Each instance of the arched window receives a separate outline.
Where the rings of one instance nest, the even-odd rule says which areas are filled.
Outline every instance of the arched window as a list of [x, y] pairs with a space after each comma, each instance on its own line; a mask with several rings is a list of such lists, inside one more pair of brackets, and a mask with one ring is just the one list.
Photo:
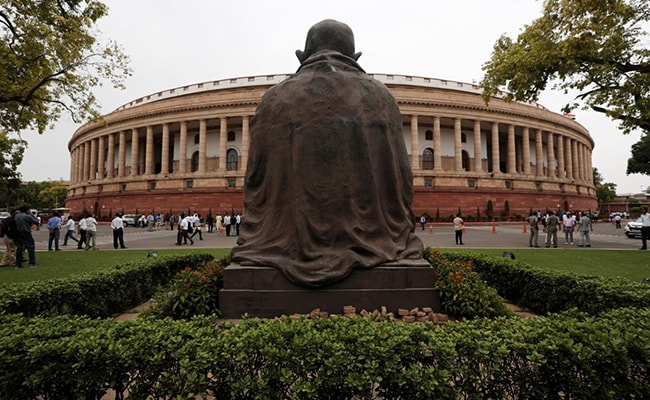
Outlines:
[[463, 149], [461, 154], [462, 160], [462, 169], [465, 171], [470, 171], [470, 159], [468, 151], [464, 150]]
[[422, 167], [422, 169], [426, 170], [430, 170], [434, 169], [434, 153], [432, 148], [425, 148], [422, 155], [423, 156]]
[[227, 134], [227, 141], [235, 141], [236, 139], [236, 135], [235, 131], [229, 131]]
[[196, 151], [192, 153], [191, 158], [191, 172], [195, 172], [198, 171], [199, 161], [199, 153], [200, 152]]
[[425, 140], [433, 140], [433, 132], [430, 130], [426, 130], [425, 133]]
[[238, 168], [238, 154], [236, 150], [234, 149], [229, 149], [227, 152], [227, 170], [232, 171], [237, 170]]

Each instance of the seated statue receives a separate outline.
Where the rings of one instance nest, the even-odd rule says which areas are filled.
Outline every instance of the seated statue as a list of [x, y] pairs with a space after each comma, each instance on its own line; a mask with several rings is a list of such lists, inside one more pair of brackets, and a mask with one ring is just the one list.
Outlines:
[[251, 121], [249, 154], [244, 193], [244, 215], [237, 245], [232, 251], [232, 261], [244, 266], [268, 266], [278, 268], [290, 282], [307, 287], [321, 287], [344, 279], [354, 269], [367, 269], [395, 261], [423, 260], [423, 244], [414, 234], [415, 217], [411, 208], [413, 196], [413, 177], [403, 137], [402, 118], [395, 99], [384, 85], [367, 74], [356, 62], [361, 53], [355, 53], [354, 36], [348, 25], [332, 20], [323, 20], [309, 30], [304, 51], [295, 51], [301, 63], [297, 73], [266, 91]]

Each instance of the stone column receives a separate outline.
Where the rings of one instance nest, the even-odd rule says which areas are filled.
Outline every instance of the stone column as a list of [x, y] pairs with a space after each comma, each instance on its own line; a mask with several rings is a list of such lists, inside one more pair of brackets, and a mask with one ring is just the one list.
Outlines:
[[572, 141], [568, 136], [564, 142], [565, 146], [565, 154], [566, 162], [565, 160], [567, 179], [569, 180], [573, 180], [574, 178], [573, 167], [574, 166], [573, 162], [572, 145]]
[[134, 176], [138, 175], [139, 171], [139, 162], [138, 158], [139, 150], [139, 135], [138, 128], [132, 129], [131, 153], [131, 171], [130, 176]]
[[454, 171], [462, 171], [462, 138], [461, 123], [461, 119], [455, 117], [454, 122]]
[[199, 121], [199, 156], [198, 173], [205, 173], [207, 169], [207, 160], [206, 156], [207, 148], [207, 122], [204, 118]]
[[419, 160], [419, 152], [418, 129], [418, 115], [411, 115], [411, 166], [413, 170], [420, 169]]
[[107, 164], [107, 178], [112, 179], [115, 175], [115, 135], [113, 132], [108, 135], [108, 141]]
[[250, 140], [249, 138], [250, 116], [242, 116], [242, 141], [241, 170], [246, 171], [248, 162], [249, 144]]
[[88, 181], [90, 178], [90, 161], [91, 151], [90, 141], [86, 141], [84, 144], [84, 148], [83, 169], [83, 178], [84, 182]]
[[98, 154], [97, 179], [101, 180], [105, 179], [105, 146], [106, 148], [105, 141], [105, 137], [101, 135], [98, 139]]
[[577, 150], [577, 142], [574, 140], [571, 141], [572, 164], [573, 168], [573, 176], [574, 180], [580, 180], [579, 160]]
[[564, 148], [563, 139], [563, 135], [559, 134], [557, 137], [557, 151], [558, 173], [558, 177], [562, 179], [562, 180], [566, 179], [565, 164]]
[[507, 172], [510, 174], [516, 174], [516, 160], [515, 137], [515, 126], [511, 124], [508, 126], [507, 149], [508, 156], [507, 161]]
[[169, 140], [170, 138], [169, 123], [164, 123], [162, 126], [162, 138], [161, 161], [161, 174], [166, 175], [169, 173]]
[[227, 117], [221, 117], [220, 120], [220, 128], [219, 151], [219, 171], [226, 171], [227, 167], [227, 157], [226, 153], [227, 145]]
[[126, 132], [123, 130], [119, 132], [118, 145], [118, 177], [123, 178], [126, 174]]
[[482, 155], [480, 121], [475, 119], [473, 128], [474, 140], [474, 171], [479, 172], [483, 172], [482, 163]]
[[499, 143], [499, 131], [498, 122], [492, 122], [491, 137], [492, 135], [492, 174], [501, 174], [500, 168]]
[[542, 131], [537, 128], [535, 137], [536, 141], [535, 147], [536, 145], [536, 176], [540, 177], [544, 176], [544, 172], [543, 167], [544, 167], [543, 158], [543, 146]]
[[524, 175], [531, 175], [530, 156], [530, 132], [529, 127], [524, 127], [522, 131], [522, 135], [523, 155], [522, 160], [523, 158], [523, 171]]
[[180, 137], [179, 160], [179, 173], [186, 173], [187, 161], [187, 121], [180, 121]]
[[548, 177], [556, 177], [555, 169], [554, 140], [554, 136], [552, 132], [547, 132], [547, 147], [548, 169]]
[[441, 144], [440, 119], [439, 117], [434, 117], [433, 122], [433, 131], [434, 153], [434, 170], [441, 171], [442, 169]]
[[153, 174], [154, 170], [154, 139], [153, 126], [150, 125], [146, 127], [145, 159], [145, 174], [149, 175]]
[[91, 139], [90, 144], [90, 159], [89, 176], [89, 180], [93, 181], [94, 180], [96, 179], [97, 163], [97, 139]]

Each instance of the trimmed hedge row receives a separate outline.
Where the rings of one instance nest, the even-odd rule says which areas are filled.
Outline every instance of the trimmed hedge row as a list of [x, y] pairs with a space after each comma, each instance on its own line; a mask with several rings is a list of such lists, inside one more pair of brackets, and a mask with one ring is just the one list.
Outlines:
[[496, 289], [500, 295], [540, 314], [554, 313], [575, 309], [594, 315], [610, 310], [626, 307], [637, 308], [650, 307], [650, 285], [635, 282], [622, 278], [608, 278], [582, 275], [561, 271], [536, 267], [522, 262], [504, 258], [489, 257], [483, 254], [475, 253], [460, 254], [456, 253], [444, 253], [449, 260], [471, 260], [475, 271], [492, 287]]
[[480, 319], [441, 326], [390, 322], [376, 323], [361, 317], [320, 320], [245, 320], [238, 324], [218, 324], [211, 318], [196, 319], [190, 322], [147, 319], [117, 323], [74, 316], [61, 316], [52, 318], [0, 316], [0, 399], [98, 399], [106, 395], [116, 399], [188, 399], [200, 396], [221, 399], [475, 399], [588, 399], [650, 398], [650, 310], [621, 309], [596, 317], [576, 312], [524, 320], [519, 318]]
[[147, 258], [140, 262], [126, 264], [103, 270], [60, 279], [23, 283], [0, 287], [0, 313], [14, 314], [19, 313], [29, 316], [43, 315], [50, 316], [67, 314], [84, 315], [92, 317], [108, 317], [150, 299], [160, 285], [165, 285], [180, 271], [189, 266], [203, 264], [215, 258], [209, 254], [194, 254], [174, 257]]

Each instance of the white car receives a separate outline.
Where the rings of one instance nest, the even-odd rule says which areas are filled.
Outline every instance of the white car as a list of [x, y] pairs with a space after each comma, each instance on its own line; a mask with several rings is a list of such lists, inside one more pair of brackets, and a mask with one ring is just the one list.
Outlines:
[[629, 238], [641, 238], [641, 226], [642, 228], [641, 218], [636, 219], [638, 220], [628, 222], [624, 227], [624, 231], [625, 235]]
[[126, 214], [122, 216], [122, 219], [124, 227], [131, 226], [136, 226], [137, 224], [137, 218], [135, 214]]

